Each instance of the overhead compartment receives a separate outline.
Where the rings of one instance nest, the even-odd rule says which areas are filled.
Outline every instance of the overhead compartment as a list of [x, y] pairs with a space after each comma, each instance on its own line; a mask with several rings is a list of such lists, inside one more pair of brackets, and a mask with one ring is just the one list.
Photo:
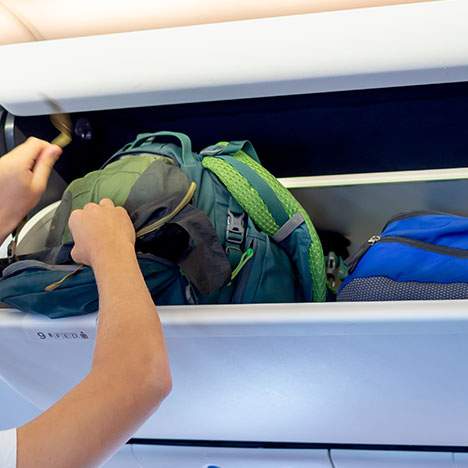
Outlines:
[[[465, 402], [467, 391], [468, 313], [465, 301], [419, 303], [291, 304], [159, 308], [168, 343], [174, 379], [174, 392], [157, 413], [135, 434], [138, 438], [190, 440], [341, 444], [402, 444], [444, 446], [464, 445], [467, 437]], [[75, 128], [74, 142], [66, 150], [56, 169], [67, 182], [97, 167], [137, 132], [164, 129], [188, 131], [197, 150], [220, 139], [247, 137], [253, 141], [263, 162], [291, 189], [309, 211], [317, 227], [336, 230], [352, 239], [352, 249], [376, 231], [389, 216], [403, 210], [435, 209], [468, 214], [464, 201], [468, 182], [468, 170], [464, 168], [467, 142], [460, 117], [468, 99], [468, 85], [456, 84], [283, 97], [79, 113], [71, 115]], [[0, 311], [0, 371], [5, 380], [41, 409], [47, 408], [85, 375], [90, 365], [95, 335], [96, 314], [73, 319], [51, 320], [7, 309]], [[47, 116], [10, 117], [11, 125], [5, 129], [16, 142], [31, 134], [47, 138], [55, 134]], [[356, 167], [354, 173], [332, 175], [333, 168]], [[387, 140], [401, 151], [388, 152]], [[371, 125], [377, 115], [380, 125]], [[400, 171], [388, 172], [389, 166]], [[443, 128], [444, 137], [436, 132]]]
[[[467, 154], [468, 150], [464, 117], [468, 103], [468, 82], [433, 85], [248, 99], [71, 113], [75, 136], [56, 166], [57, 173], [49, 187], [47, 199], [49, 203], [58, 199], [66, 183], [96, 169], [115, 152], [142, 132], [165, 130], [186, 132], [190, 137], [194, 151], [198, 151], [221, 140], [249, 139], [253, 143], [262, 162], [302, 203], [319, 229], [338, 232], [351, 240], [351, 252], [370, 237], [379, 232], [388, 219], [403, 212], [422, 210], [443, 211], [465, 215], [468, 209], [464, 201], [468, 186]], [[17, 116], [4, 111], [0, 142], [7, 150], [32, 135], [51, 140], [56, 133], [47, 116]]]
[[[0, 103], [11, 112], [2, 114], [0, 143], [5, 151], [30, 134], [49, 139], [55, 135], [47, 116], [51, 98], [72, 115], [75, 137], [56, 167], [66, 183], [97, 167], [138, 132], [172, 130], [188, 132], [197, 151], [221, 139], [251, 139], [265, 165], [291, 189], [310, 213], [317, 227], [335, 230], [351, 238], [353, 249], [394, 213], [415, 209], [434, 209], [468, 214], [465, 203], [468, 180], [465, 114], [468, 96], [468, 78], [468, 38], [465, 25], [467, 3], [454, 0], [399, 6], [105, 36], [1, 47], [0, 59], [15, 66], [0, 88]], [[174, 374], [174, 393], [135, 435], [139, 438], [247, 442], [445, 446], [465, 445], [468, 436], [466, 400], [468, 389], [468, 314], [466, 301], [420, 303], [276, 304], [160, 308]], [[0, 309], [0, 373], [14, 388], [43, 410], [58, 399], [88, 372], [94, 344], [96, 315], [54, 321], [8, 309]], [[394, 86], [442, 84], [399, 88]]]
[[292, 192], [309, 213], [313, 213], [316, 226], [324, 230], [330, 230], [342, 234], [351, 241], [350, 251], [354, 252], [373, 235], [379, 234], [388, 220], [400, 214], [415, 211], [438, 211], [468, 216], [468, 207], [464, 200], [468, 190], [468, 168], [454, 169], [361, 174], [341, 176], [298, 178], [283, 179], [283, 183], [290, 188]]
[[[468, 352], [468, 315], [466, 301], [450, 302], [297, 304], [219, 306], [159, 307], [166, 335], [173, 375], [174, 390], [158, 411], [134, 435], [138, 438], [218, 441], [250, 441], [254, 442], [436, 446], [464, 446], [468, 437], [466, 397], [468, 390], [468, 366], [465, 357]], [[54, 320], [28, 315], [12, 310], [2, 310], [0, 316], [0, 351], [2, 376], [23, 395], [42, 409], [46, 408], [80, 380], [89, 369], [94, 345], [96, 314], [78, 318]]]

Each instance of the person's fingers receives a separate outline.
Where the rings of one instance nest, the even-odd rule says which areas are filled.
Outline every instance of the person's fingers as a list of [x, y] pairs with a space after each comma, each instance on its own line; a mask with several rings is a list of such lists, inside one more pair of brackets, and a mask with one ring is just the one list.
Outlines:
[[80, 255], [75, 245], [70, 252], [71, 257], [75, 263], [81, 263], [80, 260]]
[[99, 205], [105, 207], [113, 207], [115, 206], [112, 200], [108, 198], [104, 198], [100, 201]]
[[59, 146], [54, 144], [50, 144], [51, 149], [52, 148], [51, 152], [52, 150], [56, 155], [56, 159], [59, 159], [63, 152], [63, 149]]
[[10, 153], [11, 156], [16, 158], [21, 159], [27, 162], [32, 169], [34, 163], [40, 155], [42, 151], [51, 145], [47, 142], [43, 140], [33, 137], [29, 137], [25, 142], [19, 145], [13, 149]]
[[116, 211], [122, 216], [124, 216], [129, 217], [128, 213], [126, 209], [120, 206], [118, 206], [117, 208], [116, 206]]
[[35, 137], [28, 137], [22, 144], [18, 145], [18, 148], [30, 149], [28, 150], [32, 151], [34, 150], [39, 151], [51, 144], [46, 141]]
[[75, 209], [77, 210], [73, 210], [69, 218], [68, 224], [73, 236], [73, 232], [75, 225], [79, 225], [82, 215], [82, 209]]
[[32, 169], [33, 173], [32, 184], [35, 189], [40, 192], [43, 192], [46, 188], [49, 177], [54, 165], [62, 153], [62, 149], [56, 145], [52, 145], [48, 144], [40, 153], [36, 160], [33, 168]]

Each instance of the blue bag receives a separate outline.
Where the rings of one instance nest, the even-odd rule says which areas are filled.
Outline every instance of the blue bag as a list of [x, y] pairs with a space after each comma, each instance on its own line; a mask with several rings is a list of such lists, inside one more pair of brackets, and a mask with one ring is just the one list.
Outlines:
[[343, 282], [337, 296], [337, 301], [388, 301], [411, 300], [451, 300], [468, 298], [468, 217], [436, 212], [410, 212], [393, 218], [386, 224], [380, 235], [372, 236], [362, 248], [347, 261], [349, 268], [349, 275]]
[[[59, 318], [90, 313], [98, 310], [98, 293], [93, 271], [90, 267], [73, 265], [51, 264], [36, 260], [22, 260], [7, 266], [3, 271], [0, 283], [1, 301], [24, 312], [33, 313], [40, 313], [51, 318]], [[148, 288], [154, 299], [161, 305], [181, 304], [185, 302], [185, 284], [176, 265], [162, 258], [156, 257], [150, 254], [137, 254], [138, 262]]]

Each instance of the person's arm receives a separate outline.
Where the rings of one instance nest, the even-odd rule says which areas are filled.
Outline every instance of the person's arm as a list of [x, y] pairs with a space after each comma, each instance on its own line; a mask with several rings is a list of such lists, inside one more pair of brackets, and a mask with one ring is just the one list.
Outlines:
[[81, 382], [52, 407], [33, 421], [18, 429], [18, 468], [45, 466], [52, 468], [92, 467], [100, 464], [122, 445], [155, 410], [171, 389], [171, 378], [161, 325], [152, 299], [148, 291], [137, 262], [134, 248], [135, 234], [130, 220], [124, 209], [114, 207], [110, 200], [102, 200], [100, 205], [90, 204], [83, 209], [73, 212], [69, 223], [75, 243], [72, 254], [76, 262], [91, 265], [95, 272], [99, 293], [99, 319], [95, 351], [91, 371]]
[[[171, 379], [161, 326], [153, 302], [144, 282], [136, 258], [134, 248], [135, 233], [127, 213], [121, 208], [115, 208], [110, 200], [101, 202], [100, 206], [93, 204], [72, 213], [70, 226], [75, 242], [72, 255], [76, 262], [89, 265], [94, 269], [100, 296], [99, 321], [96, 344], [91, 370], [82, 382], [42, 415], [17, 430], [17, 467], [80, 467], [96, 466], [114, 452], [156, 408], [171, 389]], [[35, 138], [31, 138], [0, 158], [0, 240], [5, 239], [37, 203], [45, 190], [50, 173], [62, 150], [56, 146]]]

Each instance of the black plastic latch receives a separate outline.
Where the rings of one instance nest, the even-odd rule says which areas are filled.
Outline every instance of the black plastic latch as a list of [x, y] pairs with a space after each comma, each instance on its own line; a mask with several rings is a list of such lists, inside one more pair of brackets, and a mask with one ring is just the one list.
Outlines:
[[228, 210], [227, 222], [226, 235], [226, 242], [239, 245], [243, 243], [245, 235], [245, 213], [235, 214]]

